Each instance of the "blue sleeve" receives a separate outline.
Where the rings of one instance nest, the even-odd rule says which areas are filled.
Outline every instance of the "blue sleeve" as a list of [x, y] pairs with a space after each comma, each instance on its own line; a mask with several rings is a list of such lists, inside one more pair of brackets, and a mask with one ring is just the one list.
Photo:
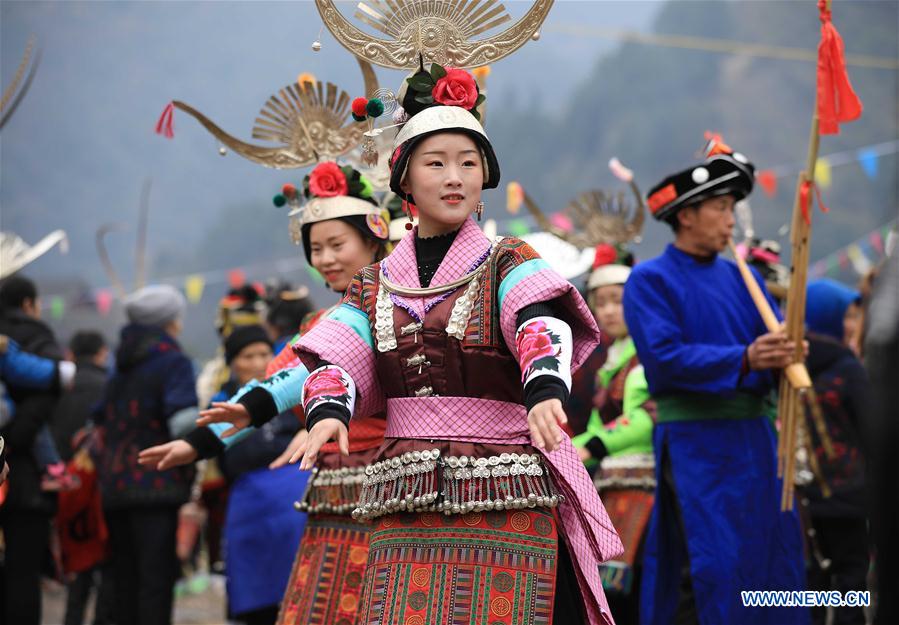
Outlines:
[[[253, 426], [249, 426], [228, 437], [224, 437], [221, 435], [233, 425], [229, 423], [226, 422], [222, 423], [214, 423], [207, 426], [224, 445], [227, 449], [248, 436], [257, 429]], [[235, 403], [242, 396], [260, 384], [257, 380], [252, 380], [237, 391], [235, 395], [229, 398], [224, 396], [223, 392], [221, 391], [211, 398], [211, 402], [222, 402]]]
[[672, 299], [665, 281], [656, 272], [640, 272], [635, 269], [625, 286], [624, 297], [624, 316], [644, 368], [651, 392], [655, 394], [664, 391], [685, 391], [711, 393], [727, 393], [737, 390], [745, 345], [722, 345], [699, 343], [685, 343], [679, 323], [683, 322], [677, 305]]
[[0, 383], [0, 428], [4, 427], [13, 419], [15, 412], [15, 408], [14, 404], [7, 394], [5, 386]]
[[29, 353], [22, 350], [15, 341], [9, 338], [6, 353], [0, 356], [0, 370], [3, 380], [14, 386], [19, 386], [37, 390], [48, 390], [57, 382], [57, 365], [56, 361]]
[[179, 411], [191, 407], [196, 408], [198, 404], [193, 367], [187, 357], [177, 352], [167, 365], [164, 381], [163, 394], [163, 404], [164, 414], [167, 419]]
[[[294, 407], [300, 405], [303, 385], [308, 375], [308, 371], [304, 365], [299, 365], [282, 370], [261, 382], [253, 380], [245, 385], [226, 401], [233, 404], [250, 391], [256, 388], [261, 388], [270, 394], [277, 408], [279, 414], [290, 410]], [[229, 448], [255, 431], [256, 427], [250, 426], [227, 438], [223, 438], [221, 434], [232, 426], [228, 423], [216, 423], [209, 426], [210, 430]]]
[[256, 427], [249, 426], [228, 437], [222, 437], [223, 432], [233, 426], [229, 423], [214, 423], [207, 426], [225, 446], [226, 450], [256, 431]]
[[[309, 374], [308, 369], [302, 363], [279, 371], [256, 385], [267, 391], [272, 397], [277, 408], [278, 414], [292, 409], [301, 404], [303, 386]], [[235, 401], [245, 394], [245, 392], [251, 390], [247, 385], [239, 391], [231, 401]]]

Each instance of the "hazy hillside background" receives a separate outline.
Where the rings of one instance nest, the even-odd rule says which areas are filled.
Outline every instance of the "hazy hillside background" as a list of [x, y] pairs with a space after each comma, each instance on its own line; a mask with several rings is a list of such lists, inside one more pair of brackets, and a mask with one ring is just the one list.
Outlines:
[[[275, 272], [274, 260], [296, 258], [301, 252], [288, 241], [285, 216], [269, 200], [283, 182], [298, 182], [304, 173], [267, 170], [231, 154], [220, 157], [217, 143], [192, 119], [176, 112], [174, 141], [152, 134], [158, 114], [173, 97], [194, 105], [234, 135], [248, 140], [255, 115], [270, 95], [306, 70], [357, 95], [363, 86], [353, 59], [325, 31], [321, 53], [310, 51], [321, 23], [311, 2], [3, 2], [0, 7], [0, 83], [8, 84], [30, 33], [37, 35], [44, 58], [32, 89], [0, 138], [0, 224], [33, 242], [55, 227], [68, 230], [73, 248], [66, 258], [53, 251], [27, 272], [41, 280], [47, 293], [83, 294], [81, 307], [71, 305], [60, 329], [64, 339], [75, 327], [102, 324], [112, 333], [121, 310], [104, 320], [94, 315], [88, 288], [107, 285], [92, 242], [98, 225], [108, 222], [131, 223], [131, 231], [111, 236], [111, 250], [126, 281], [131, 280], [134, 223], [141, 184], [151, 177], [150, 277], [158, 278], [254, 264], [249, 277], [257, 280]], [[814, 94], [814, 65], [804, 62], [762, 59], [651, 46], [566, 34], [574, 26], [702, 36], [814, 49], [819, 31], [814, 1], [555, 2], [540, 39], [495, 66], [489, 81], [489, 132], [500, 154], [504, 180], [520, 180], [546, 209], [557, 209], [584, 189], [614, 185], [605, 163], [616, 155], [635, 170], [644, 189], [697, 154], [705, 130], [719, 131], [762, 169], [803, 162]], [[897, 215], [897, 163], [895, 155], [880, 159], [878, 176], [871, 181], [856, 164], [833, 168], [833, 186], [824, 195], [832, 213], [816, 218], [813, 259], [841, 246]], [[851, 78], [866, 107], [863, 119], [822, 142], [822, 155], [899, 137], [899, 85], [896, 71], [851, 67]], [[899, 3], [892, 1], [835, 1], [833, 14], [849, 52], [894, 58], [899, 57]], [[210, 284], [200, 306], [191, 308], [185, 341], [195, 356], [207, 354], [213, 349], [212, 310], [225, 285]], [[789, 218], [794, 179], [784, 178], [773, 200], [758, 192], [753, 199], [757, 232], [772, 236]], [[645, 258], [658, 252], [668, 238], [667, 229], [650, 222], [637, 254]], [[487, 194], [488, 213], [506, 220], [503, 190]], [[382, 85], [398, 87], [401, 75], [379, 69]], [[313, 285], [320, 304], [330, 304], [334, 296]], [[514, 18], [525, 12], [524, 3], [506, 2]], [[305, 272], [292, 267], [293, 280], [310, 280]]]

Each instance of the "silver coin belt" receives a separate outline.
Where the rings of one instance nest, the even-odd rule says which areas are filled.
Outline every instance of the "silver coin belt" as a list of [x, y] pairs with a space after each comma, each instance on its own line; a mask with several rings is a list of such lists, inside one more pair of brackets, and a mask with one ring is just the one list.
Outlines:
[[628, 489], [655, 490], [656, 482], [654, 471], [655, 463], [653, 454], [630, 454], [625, 456], [607, 457], [602, 460], [600, 470], [597, 474], [594, 483], [598, 490]]
[[358, 504], [367, 467], [359, 467], [316, 470], [311, 478], [311, 482], [303, 501], [294, 506], [300, 511], [312, 514], [318, 513], [347, 515], [351, 514]]
[[399, 512], [442, 512], [446, 515], [542, 507], [555, 507], [563, 500], [554, 488], [541, 456], [536, 454], [505, 453], [488, 457], [456, 456], [442, 456], [438, 449], [410, 452], [378, 462], [366, 468], [359, 505], [352, 513], [354, 519], [367, 520]]

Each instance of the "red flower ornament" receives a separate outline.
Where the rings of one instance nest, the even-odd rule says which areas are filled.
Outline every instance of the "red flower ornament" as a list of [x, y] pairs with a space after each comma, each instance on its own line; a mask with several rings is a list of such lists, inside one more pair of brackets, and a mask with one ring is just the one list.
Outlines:
[[594, 260], [592, 268], [596, 269], [602, 266], [610, 264], [615, 262], [618, 254], [615, 248], [611, 244], [603, 243], [596, 246], [595, 251]]
[[309, 187], [312, 194], [317, 197], [332, 197], [346, 195], [348, 194], [348, 184], [346, 176], [339, 166], [333, 162], [326, 162], [320, 164], [311, 172], [309, 180]]
[[469, 110], [474, 108], [478, 98], [477, 84], [472, 75], [461, 69], [450, 68], [446, 70], [446, 75], [437, 80], [432, 92], [433, 100], [440, 104], [448, 106], [457, 106]]

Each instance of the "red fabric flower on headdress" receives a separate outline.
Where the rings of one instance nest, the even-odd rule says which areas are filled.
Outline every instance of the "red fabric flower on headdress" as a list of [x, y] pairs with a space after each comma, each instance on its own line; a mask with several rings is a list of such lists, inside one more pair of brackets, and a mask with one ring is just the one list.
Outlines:
[[596, 269], [599, 267], [613, 263], [617, 260], [618, 254], [614, 246], [604, 243], [596, 246], [594, 259], [592, 269]]
[[312, 194], [317, 197], [334, 197], [348, 194], [348, 184], [346, 176], [339, 166], [333, 162], [324, 162], [319, 165], [311, 172], [309, 180], [309, 188]]
[[469, 110], [473, 109], [478, 97], [478, 91], [476, 82], [472, 75], [465, 71], [460, 69], [448, 68], [444, 76], [437, 81], [432, 92], [433, 100], [440, 104], [448, 106], [457, 106]]

